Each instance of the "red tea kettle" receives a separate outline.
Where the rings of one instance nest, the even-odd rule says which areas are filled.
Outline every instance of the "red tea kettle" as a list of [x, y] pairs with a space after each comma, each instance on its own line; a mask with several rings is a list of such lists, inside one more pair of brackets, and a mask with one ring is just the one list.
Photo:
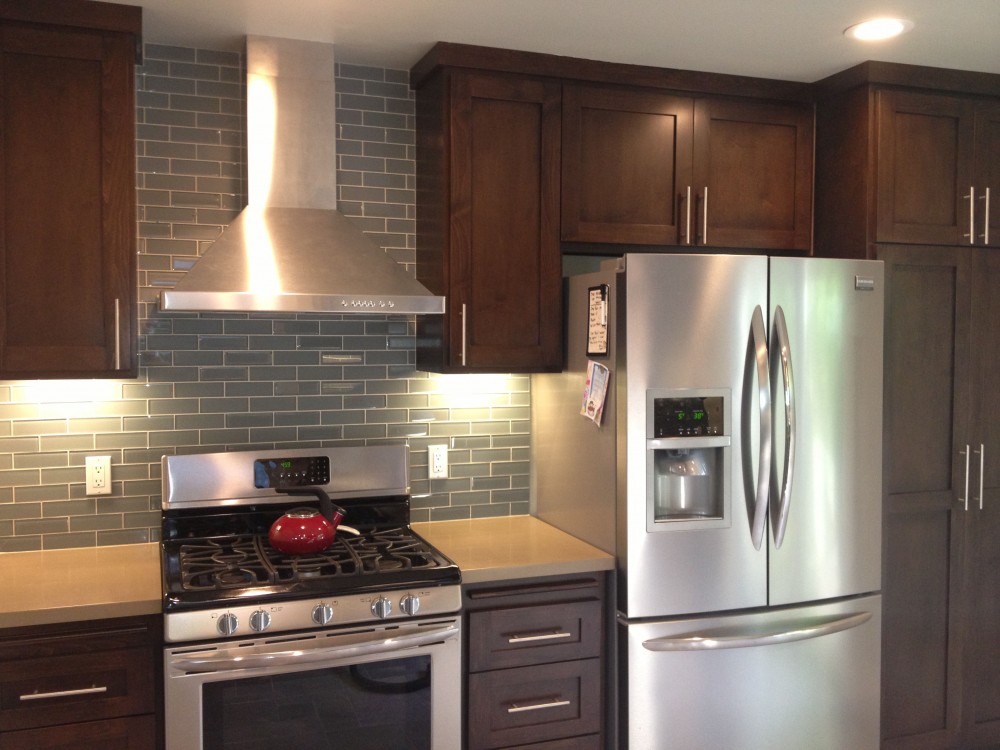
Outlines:
[[279, 551], [288, 554], [299, 554], [321, 552], [333, 543], [338, 528], [357, 534], [357, 530], [339, 524], [345, 516], [345, 511], [332, 503], [327, 493], [319, 487], [299, 490], [283, 490], [284, 494], [312, 496], [318, 498], [320, 503], [320, 511], [310, 507], [295, 508], [287, 512], [274, 522], [268, 531], [268, 538], [271, 545]]

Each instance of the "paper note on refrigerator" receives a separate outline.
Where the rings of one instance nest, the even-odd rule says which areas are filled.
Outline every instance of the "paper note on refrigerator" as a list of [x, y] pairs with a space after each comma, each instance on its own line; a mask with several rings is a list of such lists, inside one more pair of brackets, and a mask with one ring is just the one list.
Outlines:
[[588, 360], [587, 371], [581, 414], [600, 425], [602, 420], [610, 373], [607, 367], [596, 362]]

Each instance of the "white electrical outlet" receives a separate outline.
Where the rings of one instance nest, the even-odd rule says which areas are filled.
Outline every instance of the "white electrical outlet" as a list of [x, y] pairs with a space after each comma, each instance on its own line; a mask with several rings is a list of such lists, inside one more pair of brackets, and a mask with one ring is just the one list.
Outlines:
[[87, 456], [85, 460], [86, 478], [86, 495], [92, 495], [111, 494], [111, 456]]
[[428, 445], [429, 478], [447, 478], [448, 474], [448, 444]]

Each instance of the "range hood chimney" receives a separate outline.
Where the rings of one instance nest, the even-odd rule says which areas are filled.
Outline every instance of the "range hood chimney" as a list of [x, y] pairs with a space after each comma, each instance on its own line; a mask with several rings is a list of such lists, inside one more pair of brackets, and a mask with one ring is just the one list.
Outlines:
[[247, 119], [249, 200], [248, 205], [173, 288], [161, 291], [160, 304], [162, 310], [405, 314], [444, 313], [445, 299], [428, 291], [336, 209], [336, 138], [333, 45], [248, 35], [247, 40]]

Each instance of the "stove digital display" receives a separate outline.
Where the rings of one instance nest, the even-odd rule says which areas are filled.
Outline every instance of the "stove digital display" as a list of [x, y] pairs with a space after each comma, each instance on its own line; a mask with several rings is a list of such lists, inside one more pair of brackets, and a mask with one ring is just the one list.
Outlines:
[[254, 460], [254, 487], [259, 488], [287, 489], [298, 487], [304, 487], [329, 484], [330, 478], [330, 465], [329, 458], [325, 456], [310, 456], [306, 457], [285, 457], [263, 458]]

